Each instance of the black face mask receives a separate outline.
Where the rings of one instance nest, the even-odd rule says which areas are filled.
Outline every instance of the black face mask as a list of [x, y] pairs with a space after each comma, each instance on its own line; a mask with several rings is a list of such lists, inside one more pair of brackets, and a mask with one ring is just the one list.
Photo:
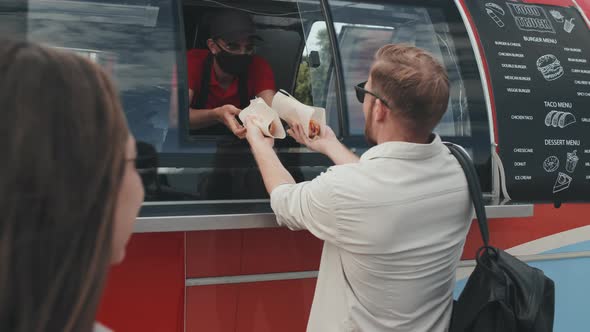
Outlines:
[[248, 67], [252, 60], [253, 55], [247, 54], [233, 54], [228, 52], [224, 50], [222, 50], [215, 55], [218, 64], [221, 69], [228, 74], [235, 76], [242, 74], [248, 70]]

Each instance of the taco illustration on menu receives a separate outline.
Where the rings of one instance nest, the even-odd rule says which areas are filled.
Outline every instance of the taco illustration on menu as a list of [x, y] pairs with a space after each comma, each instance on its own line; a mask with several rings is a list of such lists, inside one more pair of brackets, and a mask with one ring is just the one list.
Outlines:
[[566, 164], [566, 170], [571, 173], [572, 173], [575, 171], [579, 158], [576, 153], [578, 151], [574, 150], [573, 152], [567, 152], [566, 157], [567, 155]]
[[573, 124], [576, 123], [576, 118], [572, 113], [568, 112], [552, 110], [547, 114], [544, 122], [547, 127], [564, 128]]

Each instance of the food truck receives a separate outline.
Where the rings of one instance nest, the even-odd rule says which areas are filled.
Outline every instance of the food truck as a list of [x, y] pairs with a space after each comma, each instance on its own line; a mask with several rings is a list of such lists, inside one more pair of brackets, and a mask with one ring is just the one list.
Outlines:
[[[445, 65], [452, 86], [448, 109], [436, 131], [445, 140], [462, 145], [471, 155], [484, 191], [492, 244], [543, 270], [556, 284], [555, 331], [583, 331], [590, 323], [590, 217], [590, 0], [353, 0], [43, 0], [0, 1], [0, 33], [75, 52], [103, 65], [116, 81], [131, 131], [137, 139], [155, 147], [159, 166], [142, 174], [146, 196], [125, 261], [111, 271], [97, 319], [117, 331], [304, 331], [310, 310], [323, 243], [305, 231], [293, 232], [278, 226], [270, 208], [269, 200], [247, 143], [229, 135], [213, 135], [188, 128], [187, 51], [207, 48], [208, 21], [217, 10], [231, 8], [249, 13], [262, 40], [255, 49], [272, 67], [276, 86], [308, 105], [325, 109], [326, 121], [345, 145], [360, 155], [367, 150], [361, 106], [355, 99], [354, 85], [366, 80], [375, 50], [387, 43], [408, 43], [427, 50]], [[327, 170], [331, 161], [288, 138], [275, 143], [280, 158], [298, 182], [309, 180]], [[475, 265], [474, 254], [481, 241], [475, 223], [469, 233], [457, 276], [457, 295]]]

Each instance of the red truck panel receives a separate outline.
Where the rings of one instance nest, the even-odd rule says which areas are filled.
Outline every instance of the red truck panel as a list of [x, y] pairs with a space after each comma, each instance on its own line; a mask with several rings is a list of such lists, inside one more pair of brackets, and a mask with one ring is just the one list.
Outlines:
[[187, 233], [187, 278], [252, 274], [317, 270], [319, 266], [319, 260], [323, 243], [308, 232], [301, 231], [295, 232], [282, 228], [235, 230], [193, 232]]
[[[590, 218], [581, 216], [586, 216], [590, 215], [590, 205], [586, 204], [565, 204], [558, 209], [551, 205], [535, 205], [533, 217], [519, 218], [494, 219], [489, 221], [490, 239], [492, 245], [505, 249], [541, 238], [547, 236], [580, 227], [590, 225]], [[475, 252], [482, 244], [481, 237], [479, 233], [479, 228], [475, 222], [469, 232], [464, 250], [463, 259], [473, 259]]]
[[98, 315], [98, 321], [118, 332], [137, 331], [151, 331], [182, 332], [184, 328], [184, 293], [185, 289], [184, 266], [184, 233], [150, 233], [148, 234], [134, 234], [127, 248], [127, 257], [122, 264], [113, 268], [109, 277]]
[[212, 332], [298, 332], [305, 331], [312, 303], [316, 279], [300, 279], [238, 284], [187, 287], [187, 327], [186, 332], [199, 332], [203, 331]]

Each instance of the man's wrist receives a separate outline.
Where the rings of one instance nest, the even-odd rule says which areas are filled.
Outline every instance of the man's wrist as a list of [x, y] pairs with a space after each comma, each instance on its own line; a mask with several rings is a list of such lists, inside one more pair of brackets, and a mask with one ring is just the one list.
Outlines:
[[338, 153], [338, 151], [344, 146], [337, 140], [331, 140], [322, 145], [321, 150], [324, 150], [322, 151], [317, 151], [328, 156], [333, 153]]
[[255, 153], [266, 150], [267, 149], [272, 150], [274, 151], [272, 146], [270, 146], [263, 140], [265, 139], [251, 139], [253, 140], [249, 140], [250, 147], [253, 153]]
[[212, 112], [216, 121], [223, 122], [223, 119], [221, 109], [220, 107], [216, 107], [212, 109]]

